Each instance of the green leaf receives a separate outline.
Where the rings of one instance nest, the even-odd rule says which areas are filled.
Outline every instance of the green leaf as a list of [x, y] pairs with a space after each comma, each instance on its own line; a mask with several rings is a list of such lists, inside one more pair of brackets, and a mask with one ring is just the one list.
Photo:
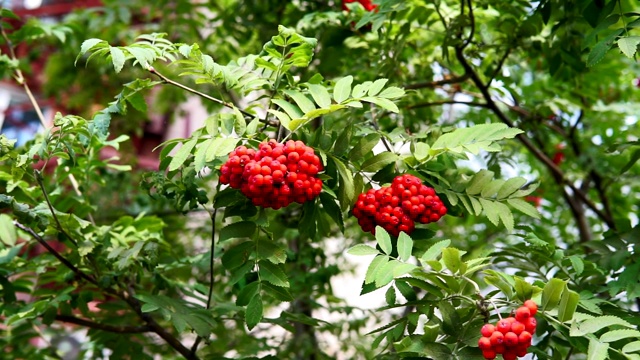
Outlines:
[[565, 322], [571, 320], [577, 308], [580, 298], [579, 294], [567, 288], [563, 291], [558, 310], [558, 321]]
[[451, 243], [451, 240], [442, 240], [432, 245], [422, 256], [420, 260], [423, 262], [434, 260], [436, 260], [440, 254], [442, 254], [443, 249], [448, 247]]
[[581, 275], [583, 273], [584, 269], [584, 263], [582, 259], [578, 256], [577, 255], [573, 255], [569, 257], [569, 259], [572, 265], [574, 271], [577, 276]]
[[351, 85], [353, 81], [353, 76], [350, 75], [345, 77], [338, 80], [335, 84], [333, 94], [334, 100], [339, 104], [348, 99], [351, 92]]
[[403, 89], [396, 87], [388, 87], [378, 94], [378, 97], [382, 98], [393, 99], [401, 97], [405, 95], [405, 91]]
[[476, 195], [480, 193], [485, 186], [489, 184], [495, 174], [491, 171], [483, 169], [474, 175], [467, 186], [466, 193], [470, 195]]
[[260, 290], [261, 283], [259, 281], [255, 281], [242, 288], [238, 294], [236, 301], [236, 305], [241, 306], [247, 306], [251, 300], [256, 296]]
[[591, 67], [595, 65], [601, 61], [612, 46], [615, 38], [623, 32], [623, 29], [618, 29], [608, 36], [603, 39], [594, 46], [591, 50], [588, 56], [587, 61], [587, 66]]
[[609, 315], [604, 315], [606, 316], [601, 316], [584, 320], [579, 324], [577, 330], [572, 327], [570, 335], [573, 336], [582, 336], [585, 334], [592, 334], [597, 332], [607, 327], [614, 326], [621, 326], [631, 328], [635, 327], [630, 323], [618, 317]]
[[617, 42], [618, 46], [623, 53], [629, 58], [633, 58], [637, 50], [637, 47], [640, 42], [640, 36], [630, 36], [628, 37], [620, 38]]
[[373, 82], [371, 86], [369, 88], [367, 92], [368, 97], [369, 96], [376, 96], [381, 91], [384, 86], [388, 81], [388, 79], [379, 79]]
[[519, 276], [514, 277], [515, 282], [515, 286], [514, 286], [517, 298], [523, 302], [527, 300], [532, 298], [533, 294], [533, 286]]
[[640, 351], [640, 341], [634, 341], [623, 346], [622, 351], [624, 353], [629, 353], [636, 352]]
[[338, 159], [334, 157], [331, 157], [335, 164], [339, 174], [341, 183], [339, 200], [340, 199], [342, 209], [344, 210], [348, 208], [352, 203], [354, 199], [355, 195], [355, 191], [354, 180], [353, 176], [350, 170], [345, 166], [343, 162]]
[[0, 214], [0, 241], [1, 241], [8, 246], [14, 246], [17, 240], [17, 235], [15, 227], [14, 227], [12, 218], [6, 214]]
[[411, 257], [412, 252], [413, 248], [413, 241], [411, 237], [404, 232], [400, 232], [397, 243], [398, 256], [400, 260], [408, 261]]
[[103, 40], [95, 38], [91, 38], [91, 39], [84, 40], [81, 46], [80, 52], [76, 58], [74, 64], [75, 65], [80, 58], [81, 57], [92, 48], [98, 44], [102, 42], [105, 47], [107, 44], [107, 42]]
[[383, 265], [380, 269], [376, 274], [375, 282], [375, 286], [378, 288], [382, 287], [388, 284], [393, 280], [394, 276], [394, 269], [398, 266], [403, 264], [396, 260], [392, 259]]
[[499, 190], [505, 182], [505, 180], [501, 179], [497, 179], [493, 180], [485, 186], [483, 188], [480, 195], [485, 198], [490, 198], [496, 195]]
[[122, 69], [124, 65], [125, 61], [125, 55], [123, 51], [119, 48], [117, 47], [110, 47], [110, 52], [113, 65], [116, 73], [119, 73]]
[[396, 295], [395, 288], [392, 286], [390, 286], [387, 290], [385, 294], [385, 298], [387, 305], [392, 306], [396, 304]]
[[255, 222], [251, 221], [239, 221], [226, 226], [221, 229], [219, 237], [219, 243], [230, 239], [237, 238], [251, 238], [256, 230], [256, 226]]
[[388, 255], [391, 254], [392, 250], [392, 245], [391, 241], [390, 236], [387, 231], [383, 228], [379, 226], [376, 226], [375, 231], [375, 237], [378, 244], [383, 252]]
[[386, 166], [396, 161], [398, 157], [395, 153], [389, 152], [382, 152], [366, 160], [361, 166], [361, 170], [365, 172], [376, 172], [380, 170]]
[[279, 286], [287, 288], [289, 287], [289, 283], [288, 279], [286, 275], [280, 266], [271, 263], [267, 261], [259, 261], [259, 276], [262, 281], [266, 281], [276, 286]]
[[526, 215], [536, 219], [540, 219], [540, 214], [538, 210], [532, 205], [526, 201], [520, 199], [513, 198], [505, 200], [510, 206]]
[[374, 282], [377, 274], [380, 270], [389, 260], [388, 256], [381, 255], [377, 255], [372, 261], [369, 265], [365, 277], [365, 284], [368, 284]]
[[587, 358], [587, 360], [604, 360], [609, 359], [608, 353], [609, 345], [608, 343], [602, 343], [595, 339], [591, 339], [589, 343]]
[[516, 177], [507, 180], [499, 190], [497, 195], [497, 199], [500, 200], [508, 197], [514, 193], [527, 183], [527, 179], [520, 177]]
[[399, 113], [399, 110], [397, 106], [394, 102], [390, 100], [385, 98], [375, 97], [364, 97], [359, 100], [366, 102], [369, 102], [379, 106], [380, 107], [384, 109], [395, 113]]
[[285, 263], [287, 258], [287, 254], [285, 249], [274, 242], [265, 240], [259, 240], [255, 245], [257, 257], [258, 260], [268, 260], [274, 264], [280, 264]]
[[483, 207], [485, 216], [496, 226], [498, 226], [500, 221], [500, 212], [497, 206], [495, 205], [498, 203], [482, 198], [479, 199], [479, 200]]
[[193, 149], [197, 143], [197, 139], [193, 138], [182, 145], [175, 154], [172, 159], [169, 165], [168, 170], [173, 171], [177, 169], [182, 166], [186, 159], [190, 156]]
[[480, 150], [493, 151], [497, 151], [501, 148], [493, 146], [493, 143], [500, 140], [513, 138], [524, 131], [516, 128], [510, 128], [506, 125], [501, 123], [494, 123], [490, 124], [483, 124], [465, 128], [459, 128], [452, 132], [441, 135], [430, 148], [433, 155], [439, 155], [443, 150], [457, 153], [461, 153], [466, 151], [474, 154], [478, 154]]
[[262, 283], [262, 290], [268, 295], [272, 297], [277, 300], [285, 302], [290, 302], [294, 300], [293, 296], [291, 294], [287, 288], [282, 287], [273, 285], [265, 282], [266, 283]]
[[324, 86], [317, 84], [308, 84], [309, 91], [315, 102], [322, 108], [327, 108], [332, 104], [331, 96], [328, 91]]
[[445, 265], [453, 274], [457, 273], [460, 269], [462, 265], [461, 255], [459, 250], [451, 247], [447, 247], [442, 250], [442, 258]]
[[224, 267], [228, 270], [232, 270], [238, 268], [247, 263], [252, 252], [255, 246], [252, 241], [247, 241], [239, 244], [230, 249], [225, 251], [223, 255], [221, 260]]
[[351, 150], [349, 154], [349, 158], [354, 161], [358, 161], [371, 152], [374, 147], [380, 142], [381, 138], [380, 134], [374, 133], [370, 133], [361, 138], [357, 145]]
[[291, 119], [297, 119], [302, 118], [304, 114], [303, 113], [297, 106], [292, 104], [288, 102], [283, 99], [272, 99], [271, 102], [277, 105], [284, 110]]
[[562, 293], [566, 287], [566, 282], [560, 279], [552, 278], [545, 286], [543, 289], [541, 303], [541, 310], [544, 311], [552, 309], [557, 306], [561, 298]]
[[358, 256], [371, 255], [377, 255], [381, 253], [376, 249], [367, 245], [361, 244], [359, 244], [354, 246], [347, 250], [347, 253]]
[[251, 300], [248, 304], [245, 311], [245, 321], [247, 326], [250, 331], [262, 320], [263, 312], [263, 308], [262, 299], [260, 294], [256, 294]]
[[0, 265], [9, 263], [10, 262], [17, 256], [22, 248], [25, 244], [26, 243], [22, 243], [18, 245], [13, 247], [7, 248], [0, 250]]
[[298, 91], [294, 90], [284, 90], [283, 92], [294, 100], [303, 113], [308, 113], [316, 109], [314, 103], [304, 94]]

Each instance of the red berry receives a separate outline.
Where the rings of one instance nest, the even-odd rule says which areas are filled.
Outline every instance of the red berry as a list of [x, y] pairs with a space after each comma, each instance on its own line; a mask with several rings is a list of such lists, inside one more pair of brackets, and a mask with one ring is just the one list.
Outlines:
[[495, 351], [491, 350], [483, 350], [482, 353], [484, 358], [487, 359], [495, 359], [497, 355]]
[[527, 346], [530, 345], [532, 338], [532, 337], [531, 333], [527, 331], [523, 331], [518, 337], [518, 342], [523, 345], [526, 344]]
[[502, 354], [504, 360], [513, 360], [517, 359], [517, 355], [513, 352], [506, 352]]
[[504, 336], [504, 344], [509, 347], [512, 347], [517, 345], [519, 340], [519, 337], [513, 332], [507, 332]]
[[531, 315], [529, 308], [525, 306], [521, 306], [516, 310], [515, 315], [516, 320], [522, 322], [530, 317]]
[[536, 328], [537, 324], [535, 317], [530, 317], [524, 321], [526, 331], [532, 334], [535, 333]]
[[511, 322], [506, 319], [504, 319], [497, 322], [496, 327], [497, 331], [503, 334], [505, 334], [511, 330]]
[[486, 337], [490, 337], [493, 333], [495, 330], [495, 326], [491, 324], [486, 324], [482, 327], [481, 332], [482, 336]]
[[478, 342], [478, 347], [482, 350], [488, 350], [492, 348], [492, 346], [491, 341], [489, 337], [484, 337], [484, 336], [480, 338]]
[[490, 337], [490, 339], [491, 343], [494, 347], [498, 345], [502, 345], [504, 341], [504, 337], [503, 333], [499, 332], [500, 331], [495, 331]]
[[538, 308], [537, 304], [532, 300], [529, 299], [524, 302], [524, 306], [528, 308], [530, 310], [530, 314], [531, 316], [535, 316], [537, 314]]
[[525, 325], [522, 323], [518, 321], [514, 322], [513, 322], [511, 326], [511, 331], [517, 335], [518, 335], [524, 331], [525, 331]]

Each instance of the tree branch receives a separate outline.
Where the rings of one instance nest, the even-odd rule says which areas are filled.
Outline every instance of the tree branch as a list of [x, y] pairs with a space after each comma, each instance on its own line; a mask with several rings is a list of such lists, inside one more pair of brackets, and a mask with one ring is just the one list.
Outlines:
[[455, 77], [449, 77], [442, 80], [427, 82], [423, 82], [419, 83], [411, 84], [404, 86], [405, 90], [415, 90], [425, 88], [435, 88], [440, 87], [444, 85], [451, 84], [461, 83], [469, 79], [469, 75], [465, 73], [464, 75]]
[[125, 334], [141, 333], [150, 332], [151, 328], [145, 325], [143, 326], [119, 326], [107, 324], [99, 323], [69, 315], [56, 315], [55, 320], [67, 323], [70, 323], [90, 328], [109, 332]]
[[14, 220], [14, 226], [28, 233], [50, 252], [52, 255], [79, 277], [100, 288], [108, 294], [118, 297], [127, 303], [141, 319], [147, 323], [148, 330], [155, 333], [169, 344], [173, 348], [188, 360], [199, 360], [199, 358], [186, 347], [174, 336], [170, 333], [154, 319], [150, 314], [142, 312], [140, 302], [132, 296], [134, 290], [130, 289], [129, 292], [120, 291], [110, 288], [102, 288], [93, 277], [83, 272], [54, 249], [38, 234], [32, 229]]
[[474, 102], [459, 101], [453, 100], [444, 100], [440, 101], [426, 102], [414, 104], [407, 107], [408, 109], [412, 109], [424, 107], [436, 106], [448, 104], [458, 104], [470, 106], [488, 108], [488, 106], [486, 103]]
[[[211, 241], [209, 265], [210, 281], [208, 294], [207, 298], [206, 309], [210, 309], [213, 296], [214, 280], [215, 282], [214, 271], [215, 249], [216, 220], [217, 210], [215, 207], [212, 213], [211, 212], [210, 218], [212, 222], [211, 229]], [[197, 352], [198, 347], [203, 338], [198, 335], [191, 348], [191, 353], [195, 355]], [[218, 184], [218, 191], [220, 190]]]
[[242, 114], [246, 117], [250, 119], [256, 118], [257, 116], [237, 107], [233, 104], [219, 99], [206, 94], [189, 87], [185, 85], [172, 80], [160, 73], [154, 68], [150, 67], [148, 71], [157, 76], [165, 83], [175, 86], [188, 92], [192, 93], [201, 97], [205, 99], [216, 103], [231, 109], [236, 109]]
[[47, 243], [47, 241], [38, 234], [32, 229], [14, 220], [13, 225], [29, 234], [44, 247], [57, 259], [65, 266], [78, 276], [86, 281], [99, 287], [98, 282], [92, 277], [83, 272], [59, 253]]
[[[562, 184], [568, 186], [576, 196], [578, 196], [597, 216], [605, 222], [609, 228], [615, 229], [615, 224], [612, 218], [603, 212], [579, 189], [572, 183], [566, 179], [562, 170], [557, 166], [553, 162], [548, 156], [532, 143], [530, 139], [523, 133], [517, 135], [517, 139], [537, 158], [555, 175], [557, 175]], [[464, 56], [464, 49], [461, 47], [456, 47], [455, 50], [456, 57], [478, 89], [480, 90], [487, 104], [487, 108], [491, 110], [501, 121], [511, 127], [515, 127], [513, 123], [500, 109], [492, 98], [487, 87], [482, 81]]]
[[72, 244], [77, 247], [78, 245], [76, 241], [70, 236], [62, 226], [57, 216], [44, 185], [42, 176], [39, 170], [34, 170], [36, 180], [42, 192], [48, 207], [51, 213], [53, 218], [55, 221], [60, 232], [65, 235]]

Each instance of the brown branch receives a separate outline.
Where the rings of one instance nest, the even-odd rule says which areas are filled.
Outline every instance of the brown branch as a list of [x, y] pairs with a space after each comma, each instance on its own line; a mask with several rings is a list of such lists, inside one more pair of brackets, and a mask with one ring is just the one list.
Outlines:
[[59, 220], [51, 202], [43, 182], [42, 174], [37, 170], [35, 170], [35, 178], [42, 192], [48, 207], [51, 213], [53, 218], [55, 221], [60, 232], [65, 235], [72, 244], [77, 247], [78, 245], [76, 241], [68, 234], [62, 226]]
[[192, 93], [210, 101], [214, 102], [221, 105], [231, 109], [236, 109], [247, 118], [252, 119], [257, 117], [257, 116], [237, 107], [233, 104], [219, 99], [206, 94], [189, 87], [185, 85], [170, 79], [164, 75], [160, 73], [153, 67], [149, 67], [148, 71], [157, 76], [165, 83], [175, 86], [188, 92]]
[[[210, 281], [208, 294], [207, 298], [206, 309], [210, 309], [213, 297], [213, 291], [215, 278], [214, 275], [215, 246], [216, 222], [217, 208], [215, 208], [210, 215], [210, 218], [212, 222], [211, 227], [211, 241], [209, 265], [209, 273]], [[195, 355], [197, 352], [198, 346], [203, 339], [204, 338], [198, 335], [191, 348], [191, 353]], [[220, 184], [218, 184], [217, 190], [220, 191]]]
[[[603, 212], [579, 189], [572, 183], [566, 179], [562, 170], [543, 152], [535, 145], [531, 141], [524, 133], [517, 135], [517, 139], [556, 176], [558, 176], [559, 181], [570, 188], [574, 194], [578, 197], [601, 219], [606, 223], [609, 228], [615, 229], [615, 224], [612, 218]], [[514, 127], [514, 123], [502, 112], [493, 99], [488, 90], [488, 88], [482, 81], [464, 56], [464, 52], [462, 47], [456, 47], [455, 50], [456, 57], [478, 89], [481, 91], [483, 97], [487, 103], [487, 108], [491, 110], [501, 121], [511, 127]]]
[[426, 102], [414, 104], [407, 107], [407, 109], [412, 109], [424, 107], [437, 106], [448, 104], [458, 104], [470, 106], [487, 108], [489, 106], [485, 103], [460, 101], [452, 100], [444, 100], [440, 101]]
[[48, 244], [49, 243], [32, 229], [14, 220], [14, 226], [28, 233], [29, 234], [44, 247], [57, 259], [65, 266], [78, 276], [78, 277], [83, 279], [90, 283], [100, 287], [98, 283], [92, 276], [88, 275], [82, 271], [69, 261], [63, 256]]
[[134, 290], [130, 289], [129, 292], [120, 291], [110, 288], [102, 288], [93, 277], [83, 272], [54, 249], [38, 234], [32, 229], [14, 220], [14, 226], [28, 233], [50, 252], [52, 255], [79, 277], [100, 288], [108, 294], [118, 297], [127, 303], [141, 319], [147, 323], [148, 330], [155, 333], [169, 344], [173, 348], [188, 360], [199, 360], [199, 358], [186, 347], [174, 336], [169, 332], [147, 313], [143, 313], [141, 307], [140, 302], [132, 296]]
[[465, 74], [458, 77], [451, 77], [436, 81], [425, 82], [410, 84], [403, 87], [407, 90], [414, 90], [426, 88], [435, 88], [450, 84], [461, 83], [469, 79], [469, 74]]
[[101, 323], [99, 323], [69, 315], [56, 315], [55, 320], [67, 323], [70, 323], [90, 328], [109, 332], [126, 334], [141, 333], [150, 332], [151, 328], [148, 326], [119, 326]]

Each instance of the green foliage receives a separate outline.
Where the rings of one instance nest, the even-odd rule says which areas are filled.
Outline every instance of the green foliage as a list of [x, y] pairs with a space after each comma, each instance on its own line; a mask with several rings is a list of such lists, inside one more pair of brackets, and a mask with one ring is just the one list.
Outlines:
[[[539, 1], [415, 2], [379, 0], [371, 13], [355, 2], [345, 12], [325, 1], [221, 1], [211, 6], [186, 0], [109, 2], [102, 9], [77, 12], [54, 24], [34, 19], [18, 24], [14, 12], [2, 8], [3, 52], [0, 56], [0, 74], [28, 88], [34, 80], [29, 60], [43, 48], [53, 52], [44, 71], [49, 77], [42, 89], [64, 100], [64, 110], [77, 110], [83, 116], [57, 114], [40, 135], [23, 146], [0, 134], [0, 313], [3, 324], [0, 345], [15, 358], [43, 359], [64, 357], [54, 341], [42, 348], [32, 339], [67, 333], [60, 322], [90, 329], [79, 357], [224, 359], [239, 358], [481, 359], [478, 341], [482, 324], [507, 314], [531, 298], [539, 304], [538, 327], [531, 351], [537, 358], [637, 359], [640, 348], [639, 322], [633, 308], [640, 295], [637, 216], [638, 136], [634, 91], [639, 13], [631, 1]], [[239, 191], [219, 184], [220, 167], [239, 144], [254, 149], [266, 140], [300, 140], [313, 148], [323, 164], [323, 191], [316, 200], [276, 210], [257, 207]], [[401, 173], [411, 173], [433, 188], [448, 207], [446, 218], [394, 237], [378, 225], [374, 238], [362, 232], [350, 212], [360, 193], [387, 184]], [[128, 161], [129, 137], [144, 134], [144, 121], [153, 116], [174, 116], [186, 96], [200, 96], [209, 115], [184, 138], [167, 139], [156, 148], [160, 167], [144, 174]], [[359, 291], [380, 300], [374, 309], [362, 309], [338, 295], [345, 275], [357, 274], [347, 254], [368, 259]], [[16, 44], [33, 52], [18, 59]], [[114, 149], [123, 156], [106, 158]]]

